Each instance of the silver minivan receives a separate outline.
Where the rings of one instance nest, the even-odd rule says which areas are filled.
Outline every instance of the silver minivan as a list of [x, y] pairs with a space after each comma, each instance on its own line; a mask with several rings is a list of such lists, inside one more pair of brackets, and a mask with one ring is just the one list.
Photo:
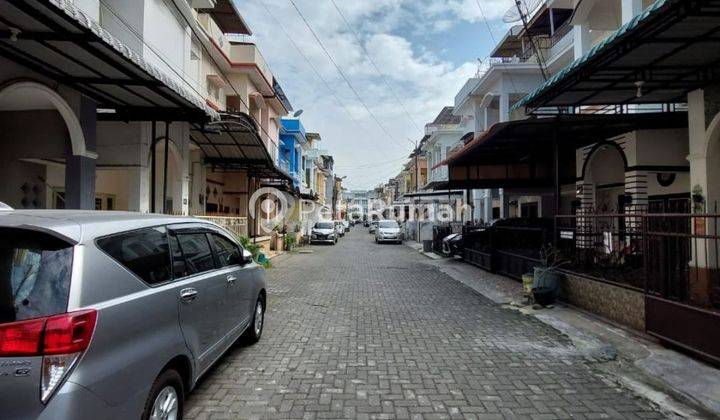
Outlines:
[[4, 211], [0, 211], [0, 414], [3, 419], [182, 419], [184, 398], [204, 372], [237, 340], [253, 343], [261, 338], [266, 300], [264, 271], [225, 229], [199, 219], [132, 213], [80, 211]]

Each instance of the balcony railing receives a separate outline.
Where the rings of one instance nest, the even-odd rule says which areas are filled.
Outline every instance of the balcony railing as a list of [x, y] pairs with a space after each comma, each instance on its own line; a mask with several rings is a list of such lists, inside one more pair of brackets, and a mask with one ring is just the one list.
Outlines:
[[255, 44], [249, 43], [232, 42], [230, 46], [230, 58], [232, 62], [239, 63], [248, 63], [257, 65], [260, 71], [266, 80], [271, 83], [274, 78], [266, 61]]

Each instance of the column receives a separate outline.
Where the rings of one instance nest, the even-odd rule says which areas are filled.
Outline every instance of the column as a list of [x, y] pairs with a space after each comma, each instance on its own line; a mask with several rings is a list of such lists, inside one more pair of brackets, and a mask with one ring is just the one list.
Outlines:
[[76, 209], [91, 210], [95, 209], [95, 180], [96, 158], [88, 156], [96, 150], [97, 110], [96, 104], [84, 96], [80, 96], [70, 103], [77, 115], [81, 126], [85, 142], [86, 149], [89, 153], [85, 156], [79, 156], [68, 153], [66, 158], [65, 175], [65, 185], [66, 193], [65, 204], [67, 209]]
[[484, 189], [484, 213], [483, 218], [485, 223], [488, 223], [492, 221], [493, 208], [492, 189]]
[[642, 11], [642, 0], [621, 0], [621, 5], [622, 23], [623, 25], [631, 21], [635, 16], [639, 15]]
[[499, 122], [504, 122], [509, 121], [509, 93], [504, 93], [499, 96]]
[[588, 23], [584, 23], [577, 25], [573, 26], [574, 42], [574, 59], [577, 59], [581, 57], [587, 52], [588, 52], [591, 46], [591, 40], [589, 27]]
[[147, 167], [140, 166], [128, 169], [129, 176], [128, 201], [128, 210], [131, 211], [147, 213], [150, 211], [149, 170]]
[[648, 202], [647, 185], [647, 172], [645, 171], [632, 170], [625, 173], [625, 191], [631, 198], [629, 209], [618, 209], [619, 212], [624, 210], [628, 213], [635, 212], [643, 212], [647, 211]]

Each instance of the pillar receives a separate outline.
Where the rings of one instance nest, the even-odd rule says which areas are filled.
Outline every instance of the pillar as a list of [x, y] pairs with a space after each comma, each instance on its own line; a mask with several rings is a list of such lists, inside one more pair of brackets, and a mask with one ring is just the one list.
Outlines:
[[622, 23], [623, 25], [631, 21], [635, 16], [639, 15], [642, 11], [642, 0], [621, 0], [621, 7]]
[[[69, 154], [66, 158], [65, 175], [65, 185], [66, 193], [65, 204], [67, 209], [78, 209], [91, 210], [95, 209], [95, 176], [96, 162], [95, 157], [73, 155]], [[86, 150], [92, 153], [96, 150], [97, 126], [97, 108], [96, 104], [84, 96], [80, 95], [74, 97], [75, 100], [69, 102], [78, 117], [84, 137]]]
[[591, 41], [590, 30], [589, 26], [587, 22], [577, 25], [573, 26], [574, 48], [574, 59], [578, 59], [588, 52], [592, 44]]
[[131, 211], [147, 213], [150, 211], [149, 170], [147, 167], [140, 166], [128, 169], [129, 176], [128, 201], [128, 210]]
[[492, 189], [485, 189], [484, 192], [485, 193], [484, 200], [484, 213], [483, 217], [485, 223], [490, 223], [493, 218], [492, 213], [493, 215], [493, 206]]
[[95, 209], [95, 159], [83, 156], [69, 155], [66, 160], [65, 173], [65, 186], [66, 192], [65, 205], [67, 209], [76, 209], [91, 210]]
[[629, 209], [618, 209], [618, 211], [629, 210], [628, 212], [643, 212], [647, 210], [648, 203], [647, 180], [648, 175], [646, 171], [633, 170], [625, 173], [625, 193], [630, 196], [631, 200]]
[[509, 121], [509, 110], [510, 106], [509, 101], [509, 93], [502, 93], [499, 98], [499, 122], [504, 122]]

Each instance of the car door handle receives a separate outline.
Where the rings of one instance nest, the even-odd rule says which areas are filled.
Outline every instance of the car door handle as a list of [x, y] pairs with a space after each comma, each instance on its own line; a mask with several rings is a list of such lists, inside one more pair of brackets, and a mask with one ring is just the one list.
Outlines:
[[182, 289], [180, 292], [180, 297], [182, 301], [188, 303], [196, 299], [198, 293], [196, 289], [192, 288], [185, 288], [187, 289]]
[[226, 279], [228, 284], [233, 285], [237, 279], [235, 276], [231, 275], [227, 275]]

